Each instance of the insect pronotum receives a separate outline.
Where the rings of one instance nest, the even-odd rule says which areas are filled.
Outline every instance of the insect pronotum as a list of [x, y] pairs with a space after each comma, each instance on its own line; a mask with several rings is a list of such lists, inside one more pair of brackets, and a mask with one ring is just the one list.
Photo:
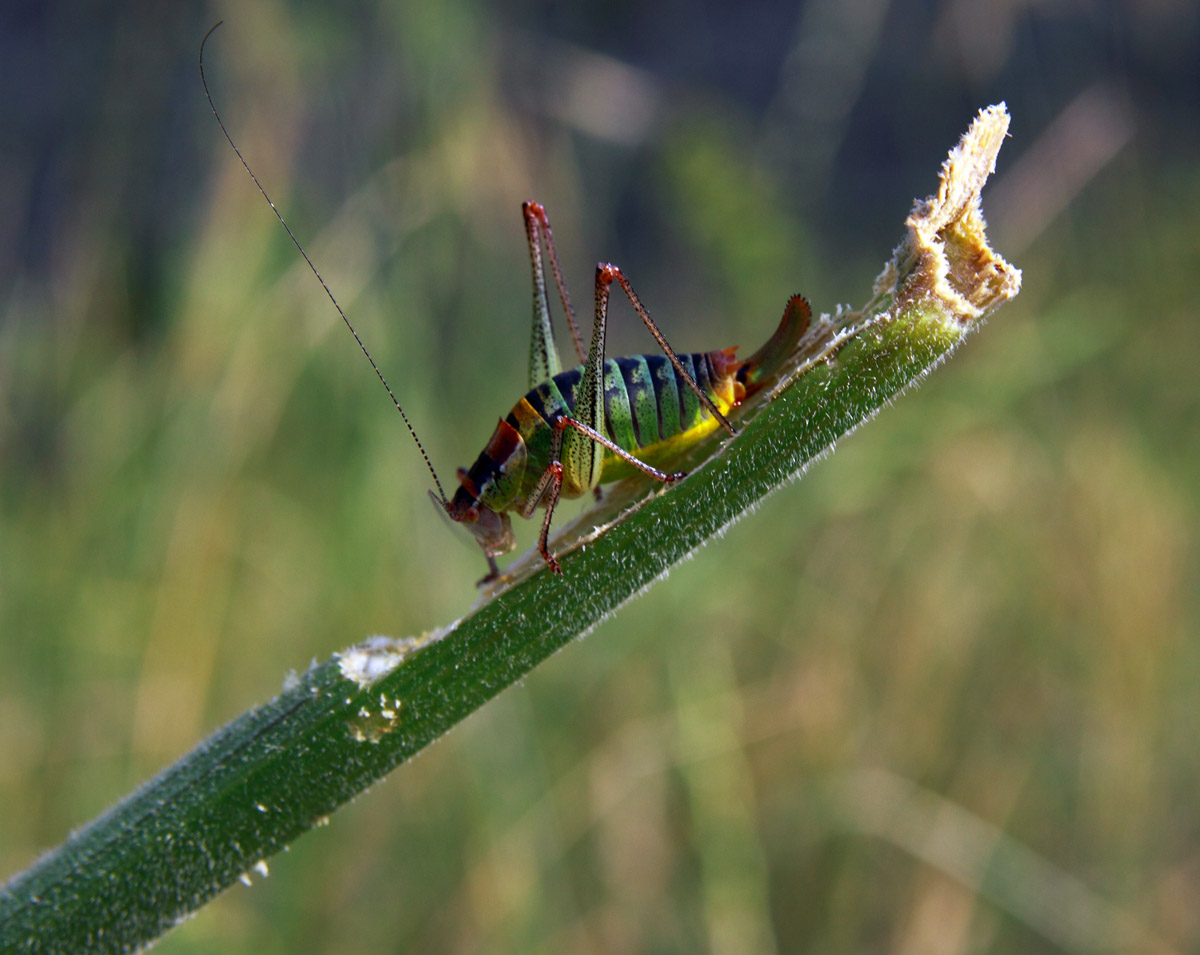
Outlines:
[[[459, 486], [449, 499], [412, 423], [340, 304], [254, 173], [221, 120], [204, 77], [203, 51], [218, 22], [206, 33], [200, 49], [200, 75], [207, 100], [227, 141], [316, 277], [391, 398], [429, 470], [437, 491], [429, 494], [440, 509], [471, 532], [488, 562], [487, 583], [501, 576], [495, 559], [516, 548], [509, 511], [530, 519], [540, 506], [545, 511], [538, 543], [539, 552], [553, 573], [562, 573], [561, 563], [549, 550], [548, 539], [555, 507], [561, 498], [575, 498], [598, 489], [599, 485], [639, 473], [668, 484], [684, 479], [685, 472], [662, 470], [680, 453], [720, 427], [735, 435], [726, 414], [772, 378], [791, 354], [812, 317], [807, 302], [799, 295], [791, 296], [773, 336], [748, 359], [738, 360], [735, 347], [702, 353], [677, 355], [664, 337], [623, 272], [615, 264], [599, 263], [595, 275], [595, 301], [591, 340], [585, 351], [557, 255], [549, 219], [541, 203], [525, 201], [523, 212], [532, 270], [533, 304], [528, 390], [500, 422], [470, 469], [458, 469]], [[615, 282], [662, 349], [662, 353], [606, 359], [605, 344], [610, 289]], [[564, 370], [553, 339], [543, 251], [548, 262], [581, 364]]]

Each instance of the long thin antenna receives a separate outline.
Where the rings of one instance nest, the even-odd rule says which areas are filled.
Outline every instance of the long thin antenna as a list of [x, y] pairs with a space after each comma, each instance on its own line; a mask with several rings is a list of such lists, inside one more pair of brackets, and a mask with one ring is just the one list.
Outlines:
[[226, 139], [258, 189], [265, 199], [329, 298], [357, 343], [400, 414], [431, 474], [443, 506], [447, 506], [447, 499], [434, 467], [415, 430], [387, 381], [349, 319], [318, 270], [251, 168], [225, 126], [218, 112], [207, 84], [204, 69], [204, 47], [210, 37], [224, 21], [219, 21], [211, 27], [202, 40], [199, 57], [199, 70], [203, 88], [209, 105]]

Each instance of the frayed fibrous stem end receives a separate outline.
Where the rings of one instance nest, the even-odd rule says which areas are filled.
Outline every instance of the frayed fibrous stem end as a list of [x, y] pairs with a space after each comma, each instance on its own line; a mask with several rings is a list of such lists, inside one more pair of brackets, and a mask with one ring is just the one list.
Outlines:
[[[876, 281], [873, 303], [889, 302], [893, 315], [911, 305], [933, 308], [947, 319], [969, 327], [1019, 292], [1022, 274], [989, 246], [981, 206], [981, 189], [995, 169], [996, 158], [1011, 121], [1004, 102], [983, 109], [943, 164], [937, 194], [916, 202], [906, 222], [907, 234]], [[863, 311], [873, 314], [871, 306]]]

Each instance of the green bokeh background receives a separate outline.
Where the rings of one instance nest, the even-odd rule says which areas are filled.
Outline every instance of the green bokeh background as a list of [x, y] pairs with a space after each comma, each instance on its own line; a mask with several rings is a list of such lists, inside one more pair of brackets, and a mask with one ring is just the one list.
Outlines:
[[[424, 494], [429, 481], [384, 394], [215, 127], [194, 71], [200, 36], [222, 16], [207, 68], [227, 124], [371, 346], [445, 478], [471, 459], [525, 384], [530, 285], [518, 204], [533, 197], [548, 205], [575, 300], [587, 305], [595, 260], [621, 264], [677, 348], [757, 347], [798, 290], [820, 309], [865, 300], [913, 198], [934, 189], [936, 167], [980, 106], [1006, 99], [1014, 126], [984, 203], [997, 249], [1025, 271], [1025, 289], [946, 368], [726, 536], [449, 736], [162, 941], [159, 952], [920, 952], [1187, 951], [1200, 947], [1200, 632], [1196, 594], [1199, 340], [1189, 282], [1200, 270], [1198, 10], [1194, 4], [1100, 5], [758, 3], [719, 7], [271, 3], [236, 4], [18, 4], [1, 15], [0, 312], [0, 876], [15, 872], [229, 718], [276, 692], [285, 675], [369, 633], [414, 634], [462, 616], [484, 565], [474, 547], [447, 530]], [[613, 352], [650, 351], [652, 344], [626, 308], [614, 313]]]

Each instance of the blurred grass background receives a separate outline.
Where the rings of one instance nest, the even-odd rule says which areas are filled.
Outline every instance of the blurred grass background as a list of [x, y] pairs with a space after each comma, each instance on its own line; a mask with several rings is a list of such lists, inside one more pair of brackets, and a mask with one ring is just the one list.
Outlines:
[[[1006, 99], [1014, 127], [984, 201], [996, 247], [1025, 272], [1025, 290], [953, 362], [758, 513], [272, 864], [270, 877], [232, 890], [162, 942], [159, 952], [665, 952], [1195, 950], [1200, 943], [1197, 355], [1200, 347], [1189, 283], [1200, 268], [1198, 12], [1195, 4], [776, 3], [719, 8], [449, 4], [99, 4], [58, 0], [0, 12], [0, 291], [0, 874], [12, 874], [226, 720], [277, 691], [284, 674], [372, 632], [414, 634], [466, 612], [484, 562], [445, 528], [424, 495], [429, 480], [381, 389], [225, 143], [204, 103], [194, 64], [204, 30], [227, 17], [209, 52], [209, 81], [233, 135], [350, 313], [450, 481], [524, 388], [530, 290], [519, 203], [535, 197], [548, 205], [573, 293], [586, 312], [595, 260], [621, 264], [678, 349], [760, 344], [793, 291], [823, 309], [864, 300], [914, 198], [934, 189], [936, 168], [980, 106]], [[613, 353], [652, 350], [629, 311], [616, 312]]]

